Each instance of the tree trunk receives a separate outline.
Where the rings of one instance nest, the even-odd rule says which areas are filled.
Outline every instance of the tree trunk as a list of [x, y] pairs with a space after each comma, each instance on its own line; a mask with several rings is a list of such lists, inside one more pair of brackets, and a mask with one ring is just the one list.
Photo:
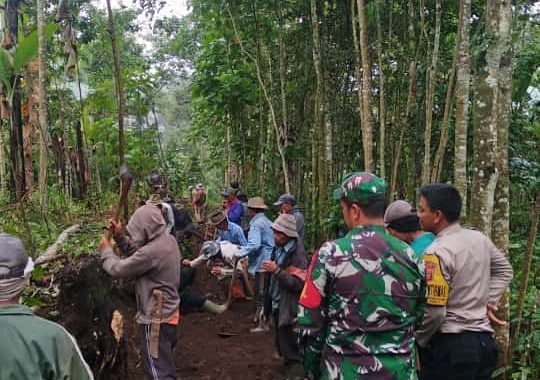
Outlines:
[[435, 94], [434, 94], [439, 51], [439, 47], [441, 23], [441, 0], [436, 0], [435, 5], [436, 8], [434, 44], [431, 59], [431, 65], [427, 73], [426, 106], [425, 115], [426, 121], [424, 137], [424, 159], [422, 171], [422, 183], [424, 184], [430, 182], [431, 166], [431, 134], [432, 130], [433, 108]]
[[359, 43], [358, 40], [358, 31], [357, 33], [358, 24], [355, 15], [357, 15], [356, 7], [357, 5], [357, 0], [351, 0], [351, 15], [353, 35], [354, 55], [355, 63], [356, 88], [358, 95], [358, 110], [359, 114], [360, 128], [363, 144], [364, 158], [364, 162], [366, 162], [366, 157], [364, 144], [365, 140], [364, 136], [365, 134], [363, 129], [365, 124], [363, 108], [362, 93], [361, 64]]
[[382, 40], [382, 28], [380, 14], [383, 1], [381, 0], [377, 0], [376, 4], [377, 6], [376, 14], [377, 22], [377, 49], [378, 63], [379, 85], [379, 122], [380, 126], [379, 139], [379, 176], [384, 179], [386, 175], [385, 170], [385, 135], [386, 113], [384, 77], [383, 63]]
[[23, 136], [21, 114], [21, 109], [20, 78], [16, 76], [13, 81], [14, 84], [11, 104], [10, 121], [10, 150], [13, 180], [15, 189], [15, 201], [19, 202], [22, 198], [24, 194], [25, 184], [25, 174], [23, 147]]
[[48, 164], [49, 152], [48, 148], [49, 144], [48, 124], [47, 103], [47, 95], [46, 91], [47, 77], [46, 65], [47, 53], [45, 29], [46, 29], [46, 18], [44, 8], [45, 4], [44, 0], [37, 0], [38, 43], [39, 47], [38, 59], [39, 65], [39, 80], [38, 87], [39, 109], [40, 143], [39, 178], [40, 205], [42, 213], [46, 213], [48, 209], [48, 193], [47, 184]]
[[[510, 216], [509, 191], [510, 181], [509, 177], [508, 156], [509, 144], [508, 140], [509, 126], [509, 117], [511, 112], [512, 94], [512, 43], [511, 36], [512, 14], [511, 0], [499, 1], [495, 2], [499, 8], [499, 17], [497, 33], [497, 55], [499, 55], [499, 69], [498, 89], [496, 113], [497, 127], [497, 169], [499, 176], [496, 187], [492, 227], [492, 238], [495, 245], [503, 252], [508, 254], [509, 244], [509, 226]], [[499, 348], [502, 353], [499, 357], [499, 368], [506, 368], [510, 342], [509, 326], [496, 328], [495, 335]], [[503, 320], [509, 320], [510, 314], [509, 293], [507, 290], [499, 302], [497, 316]], [[510, 371], [505, 370], [503, 378], [511, 378]]]
[[5, 0], [4, 4], [5, 8], [3, 13], [4, 19], [3, 26], [4, 26], [2, 43], [1, 44], [4, 49], [9, 50], [16, 45], [18, 40], [19, 10], [22, 0]]
[[444, 161], [445, 152], [447, 144], [449, 124], [453, 101], [454, 93], [454, 88], [456, 69], [456, 62], [458, 53], [456, 48], [448, 81], [446, 96], [439, 142], [436, 154], [433, 161], [433, 168], [431, 174], [431, 182], [434, 183], [440, 182]]
[[0, 198], [5, 199], [8, 195], [7, 183], [6, 162], [5, 152], [4, 131], [4, 122], [0, 117]]
[[[118, 146], [119, 164], [120, 166], [125, 165], [125, 149], [124, 126], [125, 106], [124, 102], [122, 73], [121, 69], [119, 53], [116, 36], [113, 15], [110, 0], [106, 0], [108, 16], [109, 31], [111, 39], [112, 52], [113, 56], [114, 70], [115, 79], [118, 110]], [[127, 210], [126, 206], [123, 210]]]
[[374, 172], [373, 150], [371, 96], [371, 69], [369, 59], [368, 33], [365, 12], [365, 0], [357, 0], [357, 5], [358, 9], [360, 46], [362, 67], [362, 98], [364, 121], [362, 128], [363, 135], [364, 157], [364, 166], [366, 171], [370, 172]]
[[463, 202], [462, 211], [462, 217], [466, 219], [468, 212], [467, 160], [467, 140], [468, 120], [470, 77], [470, 44], [469, 40], [470, 28], [471, 6], [471, 0], [461, 0], [460, 5], [459, 32], [457, 50], [457, 67], [456, 90], [456, 110], [455, 133], [454, 162], [454, 185], [462, 196]]
[[393, 162], [392, 174], [388, 193], [389, 199], [393, 199], [396, 188], [399, 165], [404, 137], [406, 130], [410, 129], [411, 123], [410, 119], [416, 96], [417, 63], [419, 48], [422, 44], [422, 33], [417, 46], [415, 43], [416, 39], [415, 37], [414, 24], [415, 20], [414, 13], [413, 1], [409, 0], [408, 3], [408, 25], [409, 49], [412, 56], [409, 66], [409, 78], [408, 93], [405, 113], [401, 122], [402, 125], [400, 135], [395, 153], [395, 158]]
[[322, 71], [321, 56], [321, 45], [319, 29], [319, 20], [316, 0], [310, 0], [311, 18], [312, 42], [312, 53], [316, 79], [316, 83], [314, 107], [315, 114], [314, 131], [318, 161], [317, 163], [318, 169], [318, 204], [320, 209], [324, 209], [327, 199], [327, 183], [328, 173], [327, 169], [328, 165], [326, 151], [327, 132], [326, 128], [327, 112], [324, 91], [324, 80]]
[[503, 51], [503, 43], [501, 39], [501, 30], [509, 20], [501, 19], [501, 4], [505, 4], [505, 1], [495, 0], [488, 0], [486, 14], [486, 37], [490, 43], [481, 54], [484, 61], [478, 71], [475, 89], [474, 129], [473, 136], [474, 149], [473, 156], [473, 179], [471, 197], [470, 223], [491, 237], [496, 185], [499, 179], [498, 146], [499, 119], [501, 115], [500, 104], [500, 85], [501, 75], [500, 68]]
[[[530, 221], [530, 227], [526, 251], [522, 263], [521, 276], [515, 315], [516, 324], [512, 336], [511, 342], [513, 347], [517, 346], [517, 342], [521, 328], [523, 311], [525, 299], [529, 282], [529, 278], [538, 227], [538, 222], [539, 216], [538, 212], [540, 208], [540, 191], [537, 190], [535, 201], [531, 204]], [[510, 358], [509, 354], [506, 358]]]
[[84, 126], [85, 128], [84, 102], [82, 94], [81, 82], [81, 78], [79, 66], [79, 58], [77, 50], [75, 50], [75, 66], [77, 74], [77, 81], [79, 97], [80, 113], [80, 124], [76, 125], [76, 144], [77, 154], [81, 163], [81, 170], [82, 174], [81, 179], [82, 180], [80, 189], [81, 193], [81, 197], [85, 197], [88, 191], [88, 188], [91, 176], [88, 159], [86, 152], [88, 147], [85, 135]]
[[255, 66], [257, 79], [260, 87], [262, 91], [270, 112], [271, 123], [274, 129], [276, 136], [276, 142], [278, 153], [280, 157], [284, 180], [285, 190], [286, 192], [290, 193], [290, 185], [288, 169], [285, 154], [284, 147], [282, 143], [284, 139], [283, 132], [278, 125], [274, 107], [265, 85], [262, 74], [259, 62], [252, 54], [245, 49], [239, 34], [232, 14], [229, 7], [227, 10], [233, 27], [237, 43], [238, 43], [243, 54], [251, 60]]

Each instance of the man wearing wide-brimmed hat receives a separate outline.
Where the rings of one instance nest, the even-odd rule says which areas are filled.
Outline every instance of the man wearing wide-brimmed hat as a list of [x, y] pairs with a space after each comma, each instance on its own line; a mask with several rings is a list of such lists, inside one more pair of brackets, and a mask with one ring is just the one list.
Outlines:
[[0, 328], [1, 332], [0, 351], [0, 379], [79, 379], [83, 380], [94, 379], [90, 369], [85, 362], [75, 340], [62, 326], [34, 315], [29, 307], [19, 304], [20, 297], [24, 289], [29, 283], [32, 271], [34, 267], [33, 262], [27, 255], [20, 239], [11, 235], [0, 233]]
[[263, 308], [263, 284], [264, 276], [261, 275], [261, 265], [264, 260], [269, 260], [271, 256], [274, 245], [274, 235], [271, 227], [272, 223], [265, 215], [267, 207], [262, 197], [254, 197], [248, 199], [247, 208], [250, 219], [249, 223], [250, 227], [247, 241], [247, 245], [243, 246], [236, 254], [237, 260], [248, 256], [248, 271], [250, 275], [255, 277], [255, 282], [256, 304], [257, 308], [255, 321], [259, 321]]
[[306, 254], [303, 245], [300, 240], [296, 227], [296, 219], [291, 214], [281, 214], [272, 225], [274, 235], [275, 247], [270, 261], [264, 261], [261, 268], [270, 275], [270, 282], [265, 288], [265, 313], [272, 312], [275, 340], [278, 351], [283, 358], [286, 371], [289, 379], [303, 379], [303, 371], [297, 341], [297, 335], [295, 331], [298, 302], [306, 276], [307, 262]]
[[234, 244], [238, 245], [243, 246], [247, 245], [247, 241], [243, 231], [241, 227], [237, 224], [229, 220], [225, 212], [220, 210], [214, 212], [209, 216], [208, 221], [211, 225], [217, 229], [218, 233], [218, 237], [217, 241], [228, 241]]

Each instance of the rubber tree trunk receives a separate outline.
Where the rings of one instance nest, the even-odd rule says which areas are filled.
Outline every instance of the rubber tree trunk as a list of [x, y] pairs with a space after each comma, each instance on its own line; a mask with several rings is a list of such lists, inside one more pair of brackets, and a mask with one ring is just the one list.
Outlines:
[[[353, 36], [354, 55], [355, 61], [356, 88], [358, 95], [358, 100], [359, 122], [360, 128], [363, 144], [364, 146], [364, 130], [363, 130], [365, 123], [364, 118], [362, 96], [362, 79], [361, 64], [359, 42], [358, 32], [357, 11], [357, 0], [351, 0], [351, 16]], [[365, 151], [364, 152], [364, 161], [366, 160]]]
[[462, 196], [463, 202], [462, 210], [463, 210], [462, 216], [465, 220], [468, 212], [468, 196], [467, 173], [467, 140], [470, 80], [470, 30], [471, 0], [461, 0], [460, 5], [459, 32], [457, 50], [457, 66], [456, 89], [456, 111], [454, 153], [454, 185]]
[[4, 121], [0, 118], [0, 195], [4, 200], [8, 196], [7, 183], [6, 160], [5, 152], [4, 131]]
[[284, 180], [285, 191], [290, 193], [290, 185], [288, 168], [285, 156], [285, 148], [287, 146], [282, 143], [287, 140], [278, 124], [274, 106], [270, 95], [267, 91], [260, 64], [258, 59], [251, 54], [244, 46], [240, 35], [238, 31], [232, 14], [230, 8], [227, 9], [231, 21], [237, 42], [243, 54], [249, 59], [250, 59], [255, 66], [256, 70], [256, 74], [260, 89], [261, 89], [269, 110], [271, 124], [274, 130], [275, 134], [277, 150], [280, 157]]
[[431, 65], [428, 70], [427, 75], [426, 103], [425, 117], [424, 146], [424, 158], [422, 170], [422, 184], [428, 183], [430, 180], [431, 168], [431, 139], [433, 115], [434, 94], [436, 81], [436, 73], [438, 61], [440, 40], [441, 20], [441, 0], [436, 0], [435, 5], [436, 9], [435, 16], [435, 26], [433, 50], [431, 56]]
[[421, 34], [417, 45], [416, 42], [414, 24], [416, 21], [414, 11], [413, 0], [408, 0], [408, 25], [409, 47], [411, 58], [409, 65], [409, 76], [408, 93], [405, 113], [401, 122], [401, 127], [400, 136], [395, 151], [395, 157], [393, 161], [392, 173], [388, 195], [391, 200], [395, 196], [399, 165], [401, 157], [403, 143], [405, 132], [411, 128], [411, 116], [416, 96], [417, 84], [417, 64], [419, 48], [422, 44], [423, 39]]
[[377, 56], [378, 60], [379, 94], [379, 123], [380, 127], [379, 134], [379, 176], [384, 179], [386, 175], [385, 170], [385, 126], [386, 122], [385, 81], [383, 63], [383, 58], [382, 39], [383, 41], [381, 19], [380, 15], [383, 2], [382, 0], [377, 0], [376, 4], [377, 6], [376, 14], [377, 28]]
[[314, 125], [315, 131], [314, 131], [316, 147], [318, 181], [316, 189], [318, 190], [318, 210], [324, 210], [327, 203], [327, 192], [328, 164], [325, 152], [327, 134], [326, 127], [327, 110], [325, 96], [324, 80], [321, 59], [322, 59], [318, 12], [316, 0], [310, 0], [312, 42], [312, 55], [316, 79], [316, 83], [314, 105], [315, 117]]
[[533, 255], [537, 233], [540, 205], [540, 191], [537, 191], [535, 200], [531, 206], [530, 217], [530, 227], [526, 251], [522, 261], [522, 266], [518, 297], [516, 304], [515, 318], [516, 322], [511, 341], [513, 347], [517, 346], [517, 341], [520, 333], [522, 321], [523, 309], [529, 283], [529, 279]]
[[[109, 34], [110, 32], [111, 43], [113, 58], [117, 100], [118, 110], [118, 146], [119, 164], [120, 166], [125, 165], [125, 147], [124, 126], [125, 106], [124, 101], [122, 72], [121, 69], [119, 53], [115, 30], [113, 14], [110, 0], [106, 0], [108, 16]], [[122, 209], [127, 210], [126, 204]]]
[[10, 153], [12, 170], [12, 174], [15, 190], [15, 201], [19, 202], [22, 198], [24, 194], [25, 184], [25, 179], [24, 174], [25, 170], [24, 165], [23, 138], [21, 110], [20, 78], [14, 77], [13, 84], [14, 82], [12, 101], [11, 101], [10, 124]]
[[46, 36], [45, 32], [46, 28], [46, 19], [44, 7], [44, 0], [37, 0], [38, 43], [38, 60], [39, 64], [38, 75], [38, 85], [40, 140], [39, 182], [40, 202], [41, 212], [46, 213], [48, 209], [48, 196], [47, 181], [49, 153], [48, 115], [47, 110], [47, 94], [46, 90], [47, 78], [47, 72], [46, 61], [47, 57]]
[[[497, 41], [498, 69], [499, 73], [496, 114], [497, 126], [497, 158], [496, 162], [499, 175], [494, 196], [494, 208], [492, 226], [492, 240], [500, 250], [508, 254], [509, 243], [510, 195], [509, 189], [510, 185], [508, 156], [509, 142], [509, 118], [511, 113], [512, 91], [512, 39], [511, 35], [512, 15], [511, 1], [499, 1], [493, 5], [498, 6], [499, 18], [497, 32]], [[506, 369], [507, 365], [506, 359], [508, 355], [510, 343], [509, 334], [510, 336], [509, 326], [496, 328], [496, 339], [502, 353], [499, 357], [499, 367]], [[507, 290], [499, 302], [497, 316], [503, 320], [509, 320], [510, 312], [509, 293]], [[505, 369], [504, 378], [511, 378], [511, 372]]]
[[373, 156], [373, 142], [372, 121], [371, 98], [371, 69], [369, 60], [368, 37], [367, 23], [365, 13], [365, 0], [357, 0], [358, 13], [360, 45], [362, 68], [362, 101], [364, 118], [364, 122], [362, 128], [363, 135], [364, 161], [365, 171], [374, 172], [375, 166]]

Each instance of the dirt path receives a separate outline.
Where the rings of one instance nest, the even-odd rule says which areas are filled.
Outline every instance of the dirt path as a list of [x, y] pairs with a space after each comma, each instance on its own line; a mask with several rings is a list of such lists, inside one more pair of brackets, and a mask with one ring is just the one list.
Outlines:
[[[185, 380], [203, 380], [218, 379], [223, 380], [250, 379], [281, 379], [280, 360], [275, 357], [275, 351], [272, 333], [254, 334], [249, 333], [249, 328], [253, 327], [249, 317], [252, 311], [252, 303], [240, 301], [233, 305], [231, 310], [219, 316], [213, 316], [206, 314], [192, 314], [185, 317], [181, 323], [179, 345], [177, 349], [177, 366], [180, 379]], [[226, 332], [238, 335], [226, 339], [219, 337], [218, 332]]]

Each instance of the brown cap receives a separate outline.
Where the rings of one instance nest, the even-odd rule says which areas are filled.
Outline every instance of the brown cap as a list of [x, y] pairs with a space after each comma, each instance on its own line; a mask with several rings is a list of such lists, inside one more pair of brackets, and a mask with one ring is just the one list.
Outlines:
[[224, 211], [220, 210], [217, 210], [210, 215], [208, 219], [210, 224], [214, 225], [212, 226], [216, 226], [218, 225], [225, 220], [227, 220], [227, 217]]
[[390, 204], [386, 210], [384, 217], [384, 221], [385, 227], [389, 227], [395, 229], [399, 231], [409, 231], [416, 230], [420, 229], [418, 222], [418, 217], [415, 208], [407, 202], [403, 200], [397, 200]]
[[269, 208], [265, 205], [264, 199], [261, 197], [252, 197], [254, 198], [249, 198], [247, 203], [247, 207], [253, 209], [261, 209], [265, 210]]
[[280, 214], [277, 218], [272, 225], [272, 229], [280, 232], [291, 238], [298, 238], [299, 236], [296, 228], [296, 220], [294, 216], [289, 214]]

